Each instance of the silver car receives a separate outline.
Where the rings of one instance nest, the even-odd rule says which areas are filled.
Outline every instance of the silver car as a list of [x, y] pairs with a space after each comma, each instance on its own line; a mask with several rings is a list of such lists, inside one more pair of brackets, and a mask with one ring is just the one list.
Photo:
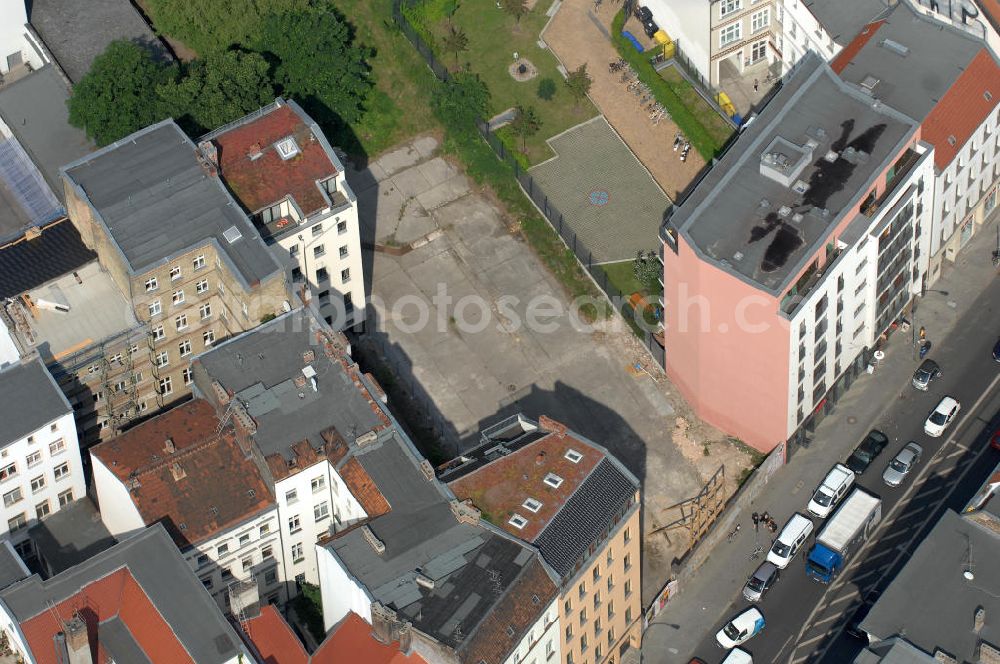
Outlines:
[[939, 365], [934, 361], [930, 359], [925, 359], [915, 372], [912, 379], [912, 385], [917, 389], [923, 391], [927, 391], [931, 382], [941, 376], [941, 371]]
[[748, 580], [743, 589], [743, 594], [746, 599], [751, 602], [757, 602], [761, 600], [766, 591], [772, 587], [779, 577], [779, 570], [775, 564], [765, 561], [757, 569]]
[[882, 476], [885, 483], [890, 486], [895, 487], [900, 485], [914, 466], [918, 463], [922, 455], [922, 449], [917, 443], [910, 441], [904, 447], [889, 463]]

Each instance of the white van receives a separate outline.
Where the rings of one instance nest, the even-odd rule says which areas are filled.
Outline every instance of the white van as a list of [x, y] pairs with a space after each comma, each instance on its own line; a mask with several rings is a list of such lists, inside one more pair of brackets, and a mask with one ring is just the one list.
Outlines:
[[855, 474], [849, 468], [842, 464], [836, 464], [829, 472], [823, 481], [814, 493], [807, 507], [808, 512], [814, 516], [821, 519], [826, 518], [849, 491], [855, 481]]
[[774, 542], [767, 556], [767, 560], [773, 563], [780, 569], [784, 569], [804, 546], [813, 529], [813, 524], [810, 519], [796, 512], [783, 527], [778, 537]]
[[721, 664], [753, 664], [752, 656], [746, 651], [740, 648], [733, 648]]

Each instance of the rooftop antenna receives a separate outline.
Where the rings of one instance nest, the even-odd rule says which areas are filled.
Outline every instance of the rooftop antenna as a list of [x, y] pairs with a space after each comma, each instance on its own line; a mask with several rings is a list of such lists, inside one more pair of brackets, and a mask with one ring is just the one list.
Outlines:
[[971, 541], [968, 534], [964, 534], [967, 544], [967, 557], [966, 568], [963, 573], [963, 577], [968, 581], [974, 580], [975, 576], [973, 570], [973, 565], [971, 547]]

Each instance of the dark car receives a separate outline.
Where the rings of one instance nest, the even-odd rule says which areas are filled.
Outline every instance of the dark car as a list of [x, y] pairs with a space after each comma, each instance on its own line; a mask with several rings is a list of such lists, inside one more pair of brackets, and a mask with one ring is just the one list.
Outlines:
[[654, 34], [659, 30], [658, 25], [652, 19], [643, 22], [643, 26], [645, 34], [650, 38], [653, 38]]
[[912, 379], [912, 385], [917, 389], [923, 391], [927, 391], [931, 382], [942, 375], [939, 365], [934, 361], [930, 359], [925, 359], [915, 372]]
[[881, 452], [886, 447], [888, 440], [885, 434], [877, 430], [872, 430], [853, 452], [846, 462], [846, 466], [852, 470], [856, 475], [861, 475]]
[[993, 358], [996, 362], [1000, 362], [1000, 338], [998, 340], [993, 348], [992, 355]]
[[642, 22], [644, 23], [652, 20], [653, 16], [651, 11], [648, 7], [642, 6], [638, 6], [635, 12], [636, 17]]

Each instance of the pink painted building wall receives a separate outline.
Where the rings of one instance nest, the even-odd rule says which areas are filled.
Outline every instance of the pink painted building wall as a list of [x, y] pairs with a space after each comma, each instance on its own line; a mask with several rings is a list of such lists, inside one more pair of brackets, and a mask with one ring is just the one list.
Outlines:
[[664, 251], [664, 299], [666, 367], [669, 376], [699, 417], [761, 451], [769, 451], [786, 440], [790, 342], [788, 323], [779, 316], [779, 301], [700, 258], [680, 235], [676, 254], [668, 245]]

